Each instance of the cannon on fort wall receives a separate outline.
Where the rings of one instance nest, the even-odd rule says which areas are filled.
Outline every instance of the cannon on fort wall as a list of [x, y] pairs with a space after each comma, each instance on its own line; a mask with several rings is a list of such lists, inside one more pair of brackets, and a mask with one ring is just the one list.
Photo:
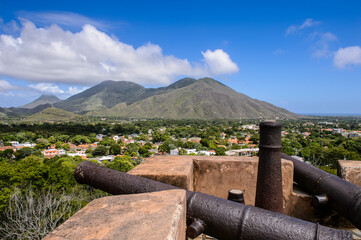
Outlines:
[[[296, 240], [310, 239], [353, 239], [351, 232], [343, 230], [333, 229], [278, 213], [244, 204], [234, 202], [202, 193], [185, 190], [187, 198], [187, 221], [189, 224], [187, 231], [188, 236], [193, 237], [202, 233], [221, 239], [275, 239], [279, 240], [284, 239]], [[76, 167], [75, 177], [78, 182], [89, 185], [115, 195], [141, 193], [174, 189], [178, 189], [177, 187], [152, 180], [136, 176], [99, 166], [88, 161], [84, 161]]]
[[313, 166], [300, 161], [281, 152], [281, 158], [292, 161], [294, 165], [294, 181], [298, 183], [301, 188], [310, 194], [314, 196], [313, 201], [315, 206], [321, 205], [326, 203], [339, 213], [345, 217], [360, 230], [361, 228], [361, 187], [338, 177], [321, 170]]

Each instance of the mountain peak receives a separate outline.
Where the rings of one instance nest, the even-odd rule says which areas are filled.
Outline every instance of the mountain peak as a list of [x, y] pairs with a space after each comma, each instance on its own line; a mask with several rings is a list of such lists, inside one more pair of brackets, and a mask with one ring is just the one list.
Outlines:
[[184, 87], [189, 85], [197, 81], [196, 79], [192, 78], [184, 78], [182, 79], [181, 79], [173, 83], [166, 87], [166, 89], [175, 89]]
[[48, 104], [54, 104], [58, 102], [63, 101], [61, 99], [54, 95], [46, 94], [41, 95], [41, 96], [30, 103], [27, 104], [20, 107], [18, 108], [23, 108], [32, 109], [41, 105]]

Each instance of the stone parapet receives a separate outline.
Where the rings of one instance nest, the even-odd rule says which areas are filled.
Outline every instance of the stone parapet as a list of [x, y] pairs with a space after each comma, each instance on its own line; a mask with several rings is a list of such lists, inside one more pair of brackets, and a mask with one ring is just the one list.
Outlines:
[[189, 190], [193, 190], [193, 158], [182, 156], [157, 156], [146, 159], [139, 165], [127, 173], [139, 176], [158, 181]]
[[337, 170], [338, 176], [348, 181], [357, 185], [361, 186], [361, 161], [343, 160], [339, 160], [338, 163], [338, 168]]
[[[186, 155], [184, 156], [157, 156], [148, 159], [129, 172], [131, 174], [141, 176], [186, 189], [194, 191], [198, 191], [215, 196], [223, 198], [227, 198], [229, 189], [237, 189], [244, 190], [246, 204], [250, 204], [254, 205], [256, 189], [258, 166], [258, 157], [213, 156], [192, 156]], [[282, 159], [283, 196], [285, 209], [292, 193], [293, 187], [293, 163]]]
[[60, 239], [77, 240], [86, 240], [95, 239], [99, 240], [132, 239], [140, 239], [157, 240], [161, 239], [174, 240], [185, 240], [186, 216], [186, 195], [184, 190], [167, 190], [167, 191], [139, 194], [111, 196], [94, 200], [70, 218], [63, 224], [45, 237], [44, 240], [56, 240]]

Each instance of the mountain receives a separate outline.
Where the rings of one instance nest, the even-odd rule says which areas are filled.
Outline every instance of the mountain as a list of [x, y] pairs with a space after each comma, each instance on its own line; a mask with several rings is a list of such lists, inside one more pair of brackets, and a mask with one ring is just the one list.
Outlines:
[[156, 88], [146, 88], [136, 83], [125, 81], [113, 81], [109, 80], [101, 83], [69, 98], [56, 104], [55, 107], [69, 111], [82, 113], [106, 108], [107, 109], [115, 106], [120, 103], [130, 104], [152, 96], [164, 93], [186, 86], [195, 82], [197, 80], [190, 78], [184, 78], [166, 87]]
[[71, 112], [56, 108], [51, 108], [51, 107], [43, 110], [27, 117], [24, 121], [35, 122], [52, 122], [71, 121], [80, 120], [85, 117], [77, 115]]
[[48, 108], [52, 107], [53, 105], [49, 103], [44, 104], [40, 105], [30, 109], [26, 108], [17, 108], [13, 107], [7, 108], [0, 108], [0, 114], [1, 112], [4, 117], [4, 114], [9, 117], [16, 117], [29, 115], [34, 114]]
[[279, 117], [295, 119], [300, 116], [266, 102], [251, 98], [232, 89], [217, 81], [210, 78], [205, 78], [197, 80], [181, 80], [167, 87], [153, 90], [153, 95], [133, 102], [125, 101], [119, 103], [110, 108], [105, 108], [87, 113], [87, 115], [98, 116], [103, 116], [147, 118], [196, 119], [238, 119], [239, 117], [252, 119], [259, 118], [260, 114], [266, 118], [272, 118]]
[[41, 105], [48, 104], [53, 104], [61, 101], [63, 101], [56, 96], [52, 95], [41, 95], [41, 96], [32, 102], [27, 104], [20, 107], [18, 108], [21, 108], [32, 109]]

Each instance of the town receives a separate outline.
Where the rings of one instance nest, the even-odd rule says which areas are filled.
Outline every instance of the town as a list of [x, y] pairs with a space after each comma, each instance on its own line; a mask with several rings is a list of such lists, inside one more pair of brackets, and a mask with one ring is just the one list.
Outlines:
[[[42, 238], [54, 228], [53, 222], [60, 224], [94, 199], [108, 196], [108, 193], [76, 182], [74, 176], [75, 168], [86, 159], [98, 165], [124, 172], [129, 171], [151, 156], [192, 155], [215, 156], [258, 156], [259, 124], [262, 120], [167, 120], [163, 119], [149, 120], [137, 120], [89, 119], [89, 121], [77, 122], [52, 122], [34, 123], [4, 120], [0, 124], [0, 186], [2, 190], [0, 196], [0, 213], [4, 226], [8, 226], [7, 233], [12, 234], [19, 231]], [[338, 160], [361, 160], [361, 118], [317, 118], [316, 119], [282, 120], [282, 152], [335, 175]], [[29, 209], [57, 212], [56, 219], [51, 220], [45, 219], [46, 225], [41, 232], [27, 232], [33, 228], [40, 229], [39, 226], [32, 227], [33, 222], [28, 220], [32, 213]], [[19, 229], [13, 222], [24, 222], [24, 228]], [[18, 209], [19, 214], [12, 214], [13, 209]], [[46, 205], [53, 201], [55, 205]]]
[[[164, 120], [138, 121], [132, 119], [131, 121], [88, 124], [61, 123], [27, 124], [3, 124], [0, 140], [0, 157], [18, 160], [33, 154], [49, 159], [65, 155], [72, 157], [78, 156], [82, 159], [94, 160], [100, 163], [105, 161], [111, 162], [117, 157], [130, 156], [134, 164], [139, 164], [143, 159], [155, 155], [200, 155], [255, 156], [258, 152], [259, 129], [257, 121], [197, 121], [168, 121]], [[310, 120], [284, 121], [282, 136], [283, 152], [314, 164], [326, 166], [333, 165], [331, 160], [323, 161], [322, 155], [326, 155], [330, 151], [341, 159], [360, 159], [359, 137], [361, 136], [361, 127], [357, 120], [343, 120], [341, 124], [337, 118], [332, 121]], [[90, 132], [97, 129], [99, 132]], [[85, 132], [81, 135], [82, 128]], [[78, 128], [74, 132], [73, 128]]]

